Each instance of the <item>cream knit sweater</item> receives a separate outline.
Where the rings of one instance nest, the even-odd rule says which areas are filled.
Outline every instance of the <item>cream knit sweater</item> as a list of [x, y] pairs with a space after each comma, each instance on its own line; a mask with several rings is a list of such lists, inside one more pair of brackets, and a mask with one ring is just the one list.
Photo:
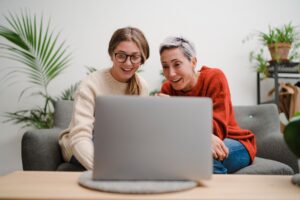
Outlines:
[[[127, 87], [127, 83], [123, 83], [119, 82], [113, 78], [110, 72], [110, 67], [105, 69], [99, 70], [91, 74], [82, 80], [76, 92], [75, 97], [73, 112], [72, 118], [68, 129], [64, 130], [59, 137], [59, 143], [62, 150], [62, 154], [65, 161], [69, 162], [73, 154], [79, 162], [88, 170], [93, 170], [93, 164], [94, 148], [92, 138], [93, 138], [92, 134], [93, 130], [95, 101], [96, 96], [103, 95], [107, 96], [112, 95], [124, 95]], [[148, 88], [145, 81], [139, 76], [137, 76], [137, 80], [141, 82], [141, 96], [148, 96]]]

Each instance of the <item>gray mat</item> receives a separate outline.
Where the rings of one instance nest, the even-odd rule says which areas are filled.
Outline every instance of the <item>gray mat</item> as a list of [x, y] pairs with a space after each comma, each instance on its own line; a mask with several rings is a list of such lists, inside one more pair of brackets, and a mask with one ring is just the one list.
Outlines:
[[197, 186], [197, 182], [191, 181], [152, 181], [154, 180], [148, 181], [138, 181], [140, 180], [134, 181], [96, 181], [92, 179], [92, 171], [85, 171], [79, 178], [78, 183], [82, 186], [90, 189], [99, 190], [107, 192], [118, 193], [143, 194], [148, 194], [163, 193], [180, 191], [189, 189], [193, 188]]
[[300, 186], [300, 173], [296, 174], [292, 177], [292, 183], [297, 185]]

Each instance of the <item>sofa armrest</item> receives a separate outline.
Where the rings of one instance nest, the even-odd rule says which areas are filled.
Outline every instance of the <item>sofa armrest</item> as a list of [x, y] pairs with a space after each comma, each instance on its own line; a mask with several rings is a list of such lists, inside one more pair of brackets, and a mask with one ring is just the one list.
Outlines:
[[22, 138], [22, 161], [24, 170], [56, 170], [59, 164], [63, 161], [59, 144], [58, 143], [58, 135], [62, 129], [54, 128], [52, 129], [35, 129], [25, 132]]
[[258, 149], [257, 156], [269, 159], [278, 161], [284, 163], [288, 165], [293, 169], [295, 173], [298, 173], [299, 171], [297, 158], [289, 149], [289, 148], [285, 142], [282, 133], [277, 132], [279, 133], [268, 134], [265, 138], [264, 137], [262, 142], [263, 144], [263, 148]]

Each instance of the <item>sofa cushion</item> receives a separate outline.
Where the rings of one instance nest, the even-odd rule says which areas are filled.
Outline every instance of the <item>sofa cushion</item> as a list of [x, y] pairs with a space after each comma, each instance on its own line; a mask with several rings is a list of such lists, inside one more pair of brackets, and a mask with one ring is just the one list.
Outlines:
[[294, 172], [292, 168], [285, 164], [276, 161], [258, 157], [255, 157], [254, 161], [251, 165], [240, 170], [235, 173], [236, 174], [253, 174], [272, 175], [290, 175], [294, 174]]
[[22, 138], [22, 162], [24, 170], [55, 170], [60, 163], [64, 160], [62, 159], [60, 147], [58, 143], [58, 134], [63, 130], [56, 128], [51, 129], [33, 129], [27, 130], [24, 134]]
[[238, 123], [241, 128], [251, 130], [256, 136], [257, 152], [256, 156], [262, 158], [267, 158], [271, 160], [275, 160], [281, 163], [286, 163], [292, 168], [295, 173], [299, 171], [298, 167], [297, 158], [289, 149], [287, 145], [284, 140], [283, 135], [280, 131], [279, 124], [278, 110], [276, 104], [260, 104], [262, 105], [242, 106], [234, 106], [235, 114]]
[[258, 105], [246, 106], [234, 106], [235, 115], [238, 123], [241, 128], [250, 130], [256, 135], [256, 139], [258, 150], [264, 147], [264, 142], [263, 138], [269, 135], [279, 134], [280, 130], [279, 125], [280, 125], [277, 108], [275, 104], [264, 104], [257, 106]]
[[[253, 174], [274, 175], [290, 175], [294, 174], [294, 172], [291, 167], [285, 164], [276, 161], [258, 157], [255, 157], [253, 164], [238, 171], [234, 174]], [[59, 171], [82, 171], [86, 170], [70, 163], [64, 162], [65, 163], [60, 164], [57, 169]]]
[[60, 100], [55, 102], [55, 108], [54, 125], [56, 127], [58, 127], [62, 129], [66, 129], [68, 127], [71, 120], [73, 108], [73, 101]]
[[71, 163], [64, 162], [62, 163], [58, 166], [57, 171], [85, 171], [85, 169], [79, 166], [71, 164]]

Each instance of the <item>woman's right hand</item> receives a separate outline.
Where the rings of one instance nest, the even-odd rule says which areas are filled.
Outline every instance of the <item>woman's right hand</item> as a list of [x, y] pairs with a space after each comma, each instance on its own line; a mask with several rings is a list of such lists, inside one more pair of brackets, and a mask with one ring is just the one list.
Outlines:
[[160, 93], [155, 93], [155, 96], [164, 97], [169, 97], [171, 96], [163, 93], [158, 92]]
[[218, 137], [213, 134], [212, 135], [212, 148], [213, 158], [217, 160], [222, 161], [228, 157], [229, 151], [228, 149], [222, 140]]

